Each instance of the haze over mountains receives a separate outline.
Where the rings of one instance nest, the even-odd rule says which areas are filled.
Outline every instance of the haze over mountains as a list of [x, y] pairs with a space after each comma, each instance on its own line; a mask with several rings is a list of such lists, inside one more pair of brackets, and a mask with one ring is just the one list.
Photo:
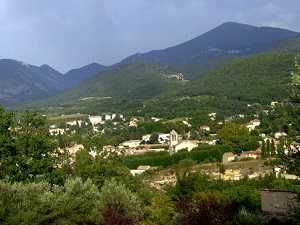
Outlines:
[[[226, 58], [230, 59], [237, 57], [263, 52], [273, 47], [282, 45], [298, 35], [298, 32], [291, 31], [278, 28], [264, 27], [257, 27], [236, 23], [229, 22], [223, 24], [208, 32], [182, 44], [162, 50], [156, 50], [142, 54], [139, 53], [128, 57], [122, 61], [112, 66], [108, 67], [95, 63], [76, 69], [71, 70], [64, 75], [47, 65], [43, 65], [39, 67], [13, 60], [7, 59], [0, 60], [0, 103], [6, 105], [10, 105], [25, 101], [41, 99], [75, 86], [81, 83], [81, 89], [71, 90], [69, 91], [75, 93], [79, 90], [84, 90], [77, 96], [91, 95], [93, 90], [95, 91], [94, 95], [106, 96], [111, 95], [115, 97], [129, 97], [140, 95], [141, 98], [150, 97], [160, 94], [169, 89], [178, 86], [179, 80], [184, 81], [185, 77], [181, 77], [179, 72], [170, 71], [154, 64], [136, 64], [117, 67], [121, 64], [126, 64], [138, 61], [148, 61], [166, 65], [181, 66], [195, 64], [203, 65], [215, 62], [213, 65], [221, 64], [221, 58], [226, 63]], [[142, 72], [143, 68], [152, 68], [147, 76], [139, 76]], [[212, 69], [214, 66], [211, 65], [206, 67]], [[151, 77], [155, 78], [151, 85]], [[93, 80], [87, 80], [94, 76]], [[148, 76], [149, 80], [144, 78]]]

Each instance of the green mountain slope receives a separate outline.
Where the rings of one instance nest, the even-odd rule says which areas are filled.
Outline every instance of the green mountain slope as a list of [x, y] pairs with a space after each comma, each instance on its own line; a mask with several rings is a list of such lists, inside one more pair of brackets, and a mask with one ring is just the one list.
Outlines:
[[[122, 112], [128, 115], [153, 116], [168, 118], [184, 116], [193, 116], [213, 112], [217, 112], [221, 117], [232, 115], [232, 113], [245, 113], [250, 110], [253, 113], [247, 104], [258, 103], [263, 104], [270, 104], [271, 101], [281, 101], [288, 97], [288, 93], [291, 88], [291, 71], [295, 70], [294, 65], [294, 54], [263, 53], [255, 55], [239, 58], [224, 64], [189, 81], [182, 80], [182, 74], [185, 74], [183, 67], [181, 72], [173, 72], [176, 67], [162, 66], [155, 64], [143, 62], [136, 62], [121, 66], [113, 70], [102, 73], [78, 86], [44, 101], [38, 103], [39, 106], [52, 105], [57, 105], [62, 102], [63, 110], [70, 112], [79, 112], [91, 114], [95, 114], [99, 112], [112, 111]], [[76, 101], [84, 97], [112, 97], [103, 99], [99, 98], [89, 101]], [[45, 107], [43, 110], [48, 111]]]
[[158, 95], [166, 91], [173, 89], [175, 89], [185, 83], [181, 75], [176, 73], [166, 72], [165, 67], [154, 63], [142, 62], [136, 62], [120, 66], [115, 69], [101, 73], [75, 87], [63, 92], [48, 99], [46, 99], [37, 103], [42, 105], [63, 103], [92, 97], [99, 98], [112, 98], [116, 100], [147, 99]]
[[193, 96], [206, 95], [215, 96], [245, 101], [250, 103], [257, 102], [265, 104], [275, 100], [280, 101], [288, 96], [288, 91], [291, 87], [290, 85], [291, 77], [290, 75], [292, 70], [294, 70], [294, 54], [285, 54], [266, 53], [239, 58], [224, 65], [201, 76], [190, 82], [183, 88], [171, 94], [177, 96]]
[[300, 53], [300, 35], [297, 35], [297, 36], [287, 40], [287, 41], [282, 42], [277, 45], [276, 45], [269, 49], [269, 51], [283, 53]]

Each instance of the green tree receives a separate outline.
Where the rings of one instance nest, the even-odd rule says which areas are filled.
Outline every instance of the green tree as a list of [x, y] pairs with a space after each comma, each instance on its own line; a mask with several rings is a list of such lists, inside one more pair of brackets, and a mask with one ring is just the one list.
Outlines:
[[13, 176], [18, 173], [18, 169], [17, 165], [18, 159], [18, 153], [16, 149], [14, 138], [12, 132], [15, 128], [14, 122], [14, 118], [15, 116], [13, 112], [6, 112], [4, 108], [0, 106], [0, 178], [2, 179], [8, 176], [8, 177], [13, 175]]
[[158, 143], [158, 139], [159, 137], [158, 133], [154, 133], [156, 132], [152, 133], [149, 139], [148, 143], [151, 144], [157, 144]]
[[271, 156], [271, 144], [269, 138], [266, 143], [266, 154], [268, 157]]
[[225, 175], [226, 169], [224, 165], [225, 164], [220, 164], [219, 167], [219, 173], [223, 174], [224, 175]]
[[140, 201], [136, 195], [126, 188], [124, 184], [119, 183], [114, 179], [106, 180], [100, 192], [100, 210], [102, 213], [102, 218], [105, 224], [112, 225], [130, 224], [134, 225], [135, 224], [139, 224], [143, 217], [143, 213]]
[[6, 177], [14, 181], [18, 181], [30, 179], [33, 180], [37, 178], [46, 179], [51, 182], [53, 173], [59, 165], [62, 165], [63, 160], [60, 156], [62, 152], [59, 152], [57, 143], [51, 136], [46, 122], [46, 118], [37, 114], [38, 113], [27, 110], [25, 112], [18, 123], [15, 122], [15, 115], [12, 113], [6, 113], [4, 109], [0, 108], [1, 119], [0, 126], [0, 160], [1, 176], [2, 178]]
[[263, 158], [267, 157], [266, 147], [266, 143], [263, 139], [262, 141], [261, 152], [262, 159]]
[[250, 134], [248, 129], [244, 126], [232, 123], [227, 125], [226, 125], [220, 129], [217, 133], [217, 135], [219, 139], [219, 143], [223, 145], [223, 144], [232, 146], [232, 149], [233, 147], [235, 153], [240, 153], [242, 149], [242, 145], [250, 139]]

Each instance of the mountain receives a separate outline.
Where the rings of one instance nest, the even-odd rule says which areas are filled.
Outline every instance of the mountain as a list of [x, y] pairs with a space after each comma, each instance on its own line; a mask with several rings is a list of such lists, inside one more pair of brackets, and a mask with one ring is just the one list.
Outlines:
[[108, 69], [109, 68], [100, 64], [95, 63], [91, 63], [91, 64], [85, 66], [77, 69], [73, 69], [64, 74], [64, 83], [65, 89], [68, 88], [72, 87], [95, 75], [100, 73]]
[[171, 72], [170, 70], [166, 70], [166, 67], [155, 63], [146, 62], [140, 61], [141, 62], [136, 62], [120, 65], [114, 69], [103, 72], [93, 77], [74, 87], [64, 91], [61, 93], [43, 101], [43, 103], [52, 104], [59, 104], [71, 101], [72, 102], [80, 100], [88, 100], [93, 98], [97, 99], [110, 98], [117, 100], [147, 99], [161, 94], [172, 89], [175, 89], [187, 82], [180, 73]]
[[296, 36], [299, 33], [283, 29], [267, 27], [258, 27], [232, 22], [227, 22], [191, 40], [173, 47], [162, 50], [154, 50], [144, 54], [138, 53], [123, 60], [121, 63], [125, 63], [142, 60], [150, 61], [170, 65], [184, 65], [197, 63], [223, 57], [228, 56], [243, 56], [261, 52], [278, 43], [289, 39]]
[[[149, 64], [145, 63], [137, 64], [130, 64], [128, 63], [138, 61], [159, 62], [154, 66], [163, 70], [164, 75], [169, 75], [175, 72], [175, 77], [186, 80], [193, 79], [216, 68], [229, 61], [241, 56], [249, 55], [265, 51], [274, 51], [281, 52], [299, 49], [300, 44], [299, 33], [278, 28], [264, 27], [258, 27], [237, 23], [227, 22], [204, 34], [182, 44], [162, 50], [156, 50], [142, 54], [137, 54], [129, 57], [118, 63], [108, 67], [95, 63], [90, 64], [81, 68], [71, 70], [65, 74], [60, 73], [46, 64], [39, 67], [16, 61], [7, 59], [0, 60], [0, 103], [6, 105], [10, 105], [26, 101], [41, 99], [73, 87], [80, 84], [78, 89], [73, 89], [69, 92], [73, 97], [90, 96], [110, 96], [121, 99], [146, 98], [157, 95], [168, 89], [170, 84], [170, 78], [164, 78], [161, 83], [167, 85], [166, 89], [156, 83], [158, 74], [155, 70], [149, 69]], [[147, 78], [139, 76], [149, 73]], [[143, 85], [136, 78], [142, 79]], [[103, 74], [104, 78], [100, 78]], [[101, 73], [101, 75], [94, 76]]]
[[33, 66], [19, 61], [8, 59], [2, 59], [0, 62], [0, 103], [4, 104], [8, 104], [15, 103], [20, 101], [33, 100], [45, 97], [63, 90], [62, 80], [62, 75], [57, 71], [46, 65], [39, 67]]
[[106, 67], [99, 64], [93, 63], [78, 69], [71, 70], [64, 75], [47, 65], [37, 66], [30, 65], [26, 63], [10, 59], [0, 59], [0, 103], [4, 105], [10, 105], [25, 101], [30, 101], [44, 98], [74, 86], [99, 73], [106, 69]]

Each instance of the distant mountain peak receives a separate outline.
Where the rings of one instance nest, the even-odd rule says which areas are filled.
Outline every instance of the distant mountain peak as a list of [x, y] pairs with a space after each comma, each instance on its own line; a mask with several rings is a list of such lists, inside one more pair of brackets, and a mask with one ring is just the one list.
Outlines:
[[299, 33], [283, 29], [270, 27], [257, 27], [250, 25], [243, 24], [235, 22], [227, 22], [193, 39], [178, 45], [161, 50], [153, 50], [149, 52], [141, 54], [137, 53], [124, 59], [121, 63], [125, 63], [144, 60], [154, 62], [170, 65], [185, 65], [199, 63], [224, 57], [234, 54], [237, 56], [246, 56], [264, 51], [273, 45], [293, 37]]

